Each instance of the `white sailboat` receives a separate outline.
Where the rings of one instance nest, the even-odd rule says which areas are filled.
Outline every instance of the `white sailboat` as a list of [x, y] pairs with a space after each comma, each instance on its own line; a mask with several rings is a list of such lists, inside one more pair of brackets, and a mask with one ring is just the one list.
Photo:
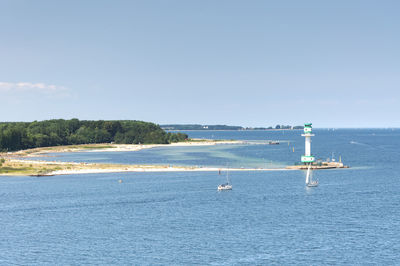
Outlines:
[[318, 182], [317, 180], [315, 181], [312, 180], [311, 165], [311, 163], [310, 163], [307, 170], [306, 179], [306, 186], [309, 187], [316, 187], [318, 186]]
[[226, 181], [227, 182], [218, 186], [218, 191], [227, 190], [232, 190], [232, 186], [229, 179], [229, 172], [227, 169]]

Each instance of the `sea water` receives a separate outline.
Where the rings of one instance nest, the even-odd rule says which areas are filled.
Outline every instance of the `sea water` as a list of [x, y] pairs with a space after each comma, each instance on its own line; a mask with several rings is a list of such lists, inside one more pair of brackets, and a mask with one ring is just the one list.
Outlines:
[[[179, 265], [205, 264], [214, 265], [268, 265], [297, 264], [302, 265], [365, 264], [395, 265], [400, 263], [400, 215], [399, 211], [400, 173], [400, 130], [385, 129], [333, 130], [315, 130], [311, 152], [323, 159], [341, 156], [343, 162], [352, 168], [315, 171], [314, 178], [318, 178], [320, 185], [315, 188], [306, 188], [304, 183], [305, 175], [302, 171], [259, 171], [229, 172], [234, 190], [218, 192], [217, 185], [225, 181], [225, 173], [210, 172], [126, 173], [71, 175], [47, 177], [0, 177], [0, 265], [108, 264], [127, 264], [144, 265], [148, 264]], [[52, 160], [122, 163], [148, 163], [209, 166], [278, 167], [296, 163], [304, 151], [304, 138], [300, 137], [301, 131], [190, 131], [188, 136], [197, 138], [238, 139], [249, 141], [247, 145], [224, 145], [182, 148], [159, 148], [134, 152], [109, 153], [91, 152], [53, 155]], [[265, 145], [268, 140], [280, 140], [280, 145]]]

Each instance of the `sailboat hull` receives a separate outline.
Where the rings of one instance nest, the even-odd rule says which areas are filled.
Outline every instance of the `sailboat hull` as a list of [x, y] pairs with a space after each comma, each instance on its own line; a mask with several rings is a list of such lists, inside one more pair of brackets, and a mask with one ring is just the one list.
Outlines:
[[232, 185], [219, 185], [218, 187], [218, 191], [227, 190], [232, 190]]
[[318, 181], [313, 181], [309, 183], [308, 182], [307, 187], [317, 187], [318, 185]]
[[230, 184], [229, 175], [229, 171], [227, 171], [227, 175], [226, 176], [227, 182], [218, 186], [218, 191], [227, 190], [232, 190], [232, 185]]

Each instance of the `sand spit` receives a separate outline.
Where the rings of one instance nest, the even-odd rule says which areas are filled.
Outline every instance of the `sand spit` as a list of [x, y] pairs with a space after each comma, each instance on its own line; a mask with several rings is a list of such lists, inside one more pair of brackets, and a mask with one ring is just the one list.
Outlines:
[[[83, 174], [102, 173], [135, 172], [181, 172], [185, 171], [200, 172], [237, 171], [276, 171], [303, 170], [305, 166], [288, 166], [284, 168], [223, 168], [211, 167], [189, 166], [153, 165], [127, 165], [107, 163], [85, 163], [38, 160], [18, 159], [21, 158], [28, 158], [32, 156], [42, 156], [45, 158], [47, 153], [70, 152], [113, 152], [136, 151], [158, 147], [204, 146], [230, 144], [246, 144], [246, 141], [226, 140], [204, 140], [194, 139], [191, 141], [168, 144], [152, 144], [148, 145], [124, 144], [98, 144], [76, 145], [39, 148], [9, 153], [2, 153], [0, 156], [6, 159], [0, 170], [0, 175], [11, 176], [38, 176], [61, 175]], [[312, 167], [317, 169], [343, 168], [343, 164], [339, 165], [332, 165], [332, 163], [323, 167]]]
[[[6, 160], [2, 168], [0, 168], [0, 175], [29, 176], [39, 176], [62, 175], [78, 174], [101, 173], [130, 172], [167, 172], [198, 171], [206, 172], [221, 171], [280, 171], [288, 169], [245, 168], [227, 168], [187, 166], [155, 165], [127, 165], [107, 163], [96, 163], [48, 161], [45, 158], [47, 153], [74, 152], [111, 152], [136, 151], [158, 147], [205, 146], [231, 144], [245, 144], [245, 141], [227, 140], [203, 140], [195, 139], [191, 141], [175, 143], [165, 145], [159, 144], [144, 145], [126, 144], [97, 144], [62, 146], [31, 149], [11, 153], [1, 154]], [[43, 156], [43, 160], [29, 160], [28, 158], [35, 156]]]
[[58, 162], [38, 160], [7, 159], [6, 167], [9, 171], [0, 173], [0, 175], [37, 176], [70, 175], [75, 174], [111, 173], [136, 172], [184, 172], [188, 171], [193, 172], [207, 172], [230, 171], [286, 171], [291, 169], [279, 168], [274, 168], [270, 169], [264, 168], [225, 168], [209, 167], [187, 166], [155, 165], [132, 165], [110, 164], [87, 163], [67, 162]]
[[173, 147], [196, 146], [209, 146], [213, 145], [234, 144], [244, 144], [247, 142], [236, 140], [214, 140], [196, 139], [192, 139], [189, 141], [167, 144], [115, 144], [111, 143], [93, 144], [72, 145], [62, 146], [46, 147], [23, 150], [15, 152], [1, 153], [0, 154], [1, 157], [20, 157], [45, 156], [49, 153], [79, 152], [114, 152], [135, 151], [139, 151], [145, 149], [149, 149], [159, 147]]

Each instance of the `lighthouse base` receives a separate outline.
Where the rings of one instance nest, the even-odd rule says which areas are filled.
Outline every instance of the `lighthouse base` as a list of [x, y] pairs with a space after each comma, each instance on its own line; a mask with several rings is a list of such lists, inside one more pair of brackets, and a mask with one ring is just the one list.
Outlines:
[[315, 157], [313, 156], [302, 156], [301, 158], [301, 162], [306, 163], [311, 163], [315, 161]]
[[[343, 164], [344, 163], [334, 162], [320, 162], [322, 163], [317, 163], [311, 164], [311, 169], [314, 170], [327, 169], [348, 168], [350, 167]], [[289, 166], [285, 167], [288, 169], [305, 170], [307, 170], [309, 166], [310, 165], [304, 164], [300, 164], [302, 165], [297, 165]]]

